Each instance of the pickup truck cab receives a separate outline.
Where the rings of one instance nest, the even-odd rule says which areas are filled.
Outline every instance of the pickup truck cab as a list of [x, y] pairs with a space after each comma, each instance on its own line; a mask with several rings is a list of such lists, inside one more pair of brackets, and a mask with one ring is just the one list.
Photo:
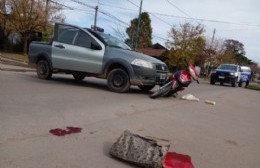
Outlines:
[[216, 82], [220, 82], [221, 85], [223, 85], [223, 83], [228, 83], [232, 84], [233, 87], [237, 86], [237, 83], [240, 88], [244, 82], [246, 87], [249, 83], [251, 79], [251, 71], [249, 67], [237, 65], [235, 64], [222, 64], [218, 66], [217, 69], [212, 72], [210, 76], [210, 82], [211, 84], [215, 84]]
[[54, 38], [50, 43], [38, 42], [32, 42], [29, 47], [29, 64], [35, 64], [37, 69], [37, 74], [40, 79], [50, 79], [53, 73], [64, 72], [68, 74], [72, 74], [76, 80], [82, 80], [87, 76], [92, 76], [100, 78], [107, 79], [107, 85], [110, 90], [116, 92], [127, 92], [131, 85], [137, 85], [142, 90], [147, 91], [152, 89], [155, 85], [164, 83], [167, 79], [168, 68], [167, 68], [166, 64], [154, 58], [134, 51], [124, 43], [111, 35], [72, 25], [59, 23], [55, 24]]

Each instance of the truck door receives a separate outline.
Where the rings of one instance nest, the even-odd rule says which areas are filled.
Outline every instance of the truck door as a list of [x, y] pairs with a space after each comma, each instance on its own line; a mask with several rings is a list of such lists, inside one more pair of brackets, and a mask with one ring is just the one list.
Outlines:
[[53, 68], [68, 70], [79, 71], [93, 73], [101, 73], [102, 69], [103, 58], [104, 56], [105, 48], [104, 44], [88, 32], [85, 30], [74, 26], [59, 24], [55, 24], [55, 34], [54, 39], [52, 45], [52, 58]]

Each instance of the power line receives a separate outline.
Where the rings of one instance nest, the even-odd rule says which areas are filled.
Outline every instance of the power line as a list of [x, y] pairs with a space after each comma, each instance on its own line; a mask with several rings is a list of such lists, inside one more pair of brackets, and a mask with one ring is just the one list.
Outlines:
[[75, 2], [76, 3], [90, 8], [95, 9], [95, 6], [92, 6], [80, 1], [76, 0], [69, 0]]
[[67, 8], [71, 10], [75, 10], [73, 8], [60, 3], [50, 0], [48, 1], [51, 2], [57, 5], [59, 5], [63, 7]]
[[152, 13], [158, 15], [169, 17], [184, 19], [196, 20], [201, 21], [212, 22], [217, 23], [230, 24], [237, 25], [252, 26], [258, 26], [256, 27], [260, 26], [260, 24], [256, 24], [242, 23], [232, 22], [226, 21], [216, 20], [210, 19], [194, 18], [179, 16], [166, 14], [154, 12], [149, 12], [147, 13]]
[[169, 41], [169, 39], [164, 38], [157, 35], [151, 35], [154, 37], [162, 40]]
[[178, 10], [182, 13], [190, 18], [194, 18], [192, 17], [178, 7], [171, 2], [169, 1], [171, 0], [166, 0], [169, 4]]
[[[205, 22], [203, 21], [210, 22], [218, 23], [229, 24], [237, 25], [252, 26], [258, 26], [256, 27], [260, 26], [260, 24], [256, 24], [242, 23], [233, 22], [217, 20], [212, 19], [208, 19], [196, 18], [192, 17], [182, 10], [168, 0], [165, 1], [167, 1], [173, 6], [187, 16], [188, 17], [180, 16], [179, 16], [167, 14], [155, 12], [151, 12], [147, 11], [148, 13], [158, 15], [164, 16], [177, 18], [184, 19], [195, 20]], [[137, 5], [131, 1], [130, 0], [126, 0], [135, 6], [138, 7], [138, 5]]]
[[113, 19], [118, 21], [119, 22], [124, 24], [128, 26], [131, 26], [129, 24], [121, 20], [115, 16], [114, 16], [111, 14], [101, 10], [99, 10], [99, 12]]
[[129, 2], [133, 5], [139, 8], [139, 6], [131, 1], [130, 0], [126, 0]]
[[[149, 13], [146, 9], [145, 11], [153, 16], [159, 20], [170, 26], [173, 26], [164, 20], [160, 18], [154, 14], [150, 12]], [[133, 5], [139, 8], [139, 6], [132, 2], [133, 1], [127, 0], [129, 2]]]
[[124, 10], [135, 11], [136, 13], [137, 10], [126, 8], [118, 6], [112, 5], [101, 3], [99, 3], [100, 5], [110, 7], [119, 9]]
[[164, 20], [160, 18], [154, 14], [149, 12], [146, 12], [150, 14], [159, 20], [170, 26], [173, 26]]

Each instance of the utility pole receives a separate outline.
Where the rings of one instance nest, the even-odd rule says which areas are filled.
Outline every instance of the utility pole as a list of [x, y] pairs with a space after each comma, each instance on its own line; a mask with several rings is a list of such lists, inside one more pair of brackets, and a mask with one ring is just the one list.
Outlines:
[[98, 6], [95, 7], [95, 12], [94, 25], [94, 31], [96, 29], [97, 19], [98, 10]]
[[135, 46], [134, 50], [137, 50], [138, 46], [138, 44], [139, 33], [140, 25], [141, 16], [142, 4], [142, 0], [141, 0], [140, 4], [139, 13], [138, 23], [137, 27], [136, 36]]
[[98, 11], [99, 0], [97, 0], [97, 6], [95, 8], [95, 12], [94, 25], [94, 30], [96, 30], [97, 23], [97, 19]]
[[[215, 55], [214, 58], [213, 60], [211, 53], [213, 51], [212, 47], [215, 37], [216, 29], [214, 28], [213, 32], [213, 36], [212, 37], [210, 46], [208, 50], [210, 51], [208, 51], [209, 57], [209, 63], [207, 67], [206, 76], [208, 77], [210, 73], [211, 68], [213, 64], [213, 62], [217, 61], [215, 59]], [[216, 55], [214, 53], [212, 54]]]
[[216, 30], [214, 27], [213, 34], [211, 42], [210, 49], [211, 49], [214, 41]]

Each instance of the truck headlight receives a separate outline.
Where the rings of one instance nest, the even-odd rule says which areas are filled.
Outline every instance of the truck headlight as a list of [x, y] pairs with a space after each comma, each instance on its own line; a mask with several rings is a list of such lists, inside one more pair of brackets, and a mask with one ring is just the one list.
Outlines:
[[236, 73], [231, 72], [233, 73], [230, 73], [230, 75], [234, 76], [238, 76], [238, 75], [237, 71]]
[[134, 65], [143, 67], [152, 69], [153, 67], [152, 63], [149, 62], [141, 59], [136, 59], [132, 61], [131, 64]]

